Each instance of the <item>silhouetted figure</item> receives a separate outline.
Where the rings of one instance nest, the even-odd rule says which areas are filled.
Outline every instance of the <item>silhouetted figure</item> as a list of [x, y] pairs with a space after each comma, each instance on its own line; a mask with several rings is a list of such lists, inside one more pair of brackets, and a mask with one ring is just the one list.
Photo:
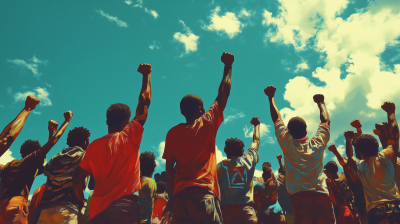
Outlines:
[[162, 215], [167, 204], [169, 199], [168, 197], [167, 190], [167, 183], [163, 181], [159, 180], [161, 181], [157, 182], [157, 191], [156, 198], [154, 204], [154, 208], [152, 218], [152, 224], [160, 224], [162, 219]]
[[96, 181], [90, 206], [90, 223], [116, 223], [120, 224], [129, 223], [138, 223], [140, 211], [137, 196], [133, 194], [141, 188], [140, 178], [139, 157], [139, 149], [142, 137], [143, 127], [146, 121], [151, 97], [151, 87], [150, 83], [151, 75], [151, 66], [147, 64], [141, 64], [137, 70], [143, 75], [142, 87], [139, 97], [139, 101], [134, 119], [130, 120], [131, 112], [128, 106], [120, 103], [111, 105], [108, 109], [106, 113], [108, 129], [108, 134], [100, 138], [95, 140], [87, 147], [85, 155], [79, 165], [75, 170], [73, 179], [74, 183], [75, 192], [80, 201], [84, 202], [84, 197], [83, 193], [85, 186], [85, 180], [90, 174]]
[[286, 176], [285, 178], [286, 173], [285, 168], [282, 161], [282, 155], [278, 154], [277, 157], [280, 167], [278, 171], [278, 176], [277, 180], [279, 185], [278, 196], [278, 200], [280, 207], [281, 207], [286, 220], [286, 224], [292, 224], [294, 221], [294, 217], [291, 200], [286, 188]]
[[223, 120], [223, 111], [225, 107], [230, 93], [232, 77], [232, 64], [234, 60], [234, 55], [227, 53], [223, 53], [221, 60], [225, 65], [223, 76], [218, 92], [218, 96], [207, 112], [205, 112], [203, 102], [200, 97], [193, 95], [187, 95], [182, 99], [180, 104], [181, 112], [186, 119], [186, 123], [182, 123], [170, 129], [166, 137], [165, 150], [163, 156], [166, 161], [166, 170], [170, 179], [174, 181], [173, 218], [172, 223], [176, 224], [181, 223], [215, 223], [220, 224], [222, 221], [219, 198], [220, 198], [216, 167], [216, 154], [215, 137], [219, 127]]
[[291, 118], [286, 127], [276, 106], [274, 97], [276, 88], [272, 86], [268, 86], [264, 91], [269, 98], [271, 117], [275, 127], [275, 132], [277, 140], [283, 152], [285, 161], [286, 177], [286, 187], [291, 197], [294, 214], [294, 223], [298, 224], [309, 223], [334, 224], [335, 220], [332, 203], [330, 200], [328, 190], [324, 179], [323, 168], [323, 154], [330, 137], [330, 119], [324, 101], [324, 95], [314, 95], [314, 101], [320, 110], [320, 117], [321, 121], [316, 134], [313, 138], [308, 139], [306, 122], [301, 117], [295, 117]]
[[0, 200], [0, 223], [9, 224], [9, 223], [22, 224], [26, 224], [28, 218], [29, 212], [27, 203], [30, 189], [35, 179], [35, 177], [43, 173], [46, 156], [49, 151], [58, 141], [64, 132], [72, 117], [72, 112], [69, 111], [64, 113], [65, 121], [57, 131], [58, 123], [52, 120], [50, 121], [48, 126], [49, 134], [49, 141], [41, 147], [38, 141], [28, 140], [21, 146], [21, 154], [22, 160], [14, 160], [1, 167], [0, 171], [2, 179], [3, 191]]
[[154, 202], [156, 194], [157, 189], [157, 185], [154, 179], [151, 178], [155, 169], [156, 165], [156, 158], [153, 152], [145, 152], [141, 153], [140, 158], [141, 184], [141, 188], [139, 192], [140, 216], [141, 223], [146, 224], [150, 224], [153, 212], [154, 206]]
[[253, 179], [256, 165], [259, 160], [259, 155], [258, 151], [260, 140], [260, 119], [255, 117], [249, 122], [254, 126], [253, 137], [253, 141], [250, 145], [248, 150], [244, 155], [244, 144], [242, 140], [230, 138], [226, 140], [224, 150], [228, 158], [217, 164], [217, 172], [221, 195], [221, 204], [223, 219], [225, 224], [235, 223], [252, 224], [257, 224], [257, 216], [254, 209], [253, 190]]

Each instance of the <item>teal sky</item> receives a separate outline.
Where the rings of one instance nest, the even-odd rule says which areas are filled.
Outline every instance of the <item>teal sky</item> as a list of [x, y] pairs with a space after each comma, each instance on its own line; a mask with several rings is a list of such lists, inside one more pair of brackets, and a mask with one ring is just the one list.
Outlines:
[[[115, 1], [71, 1], [65, 2], [43, 1], [0, 1], [0, 73], [2, 80], [0, 84], [0, 126], [4, 127], [22, 110], [26, 94], [36, 94], [42, 102], [29, 117], [21, 133], [8, 152], [0, 159], [3, 163], [13, 158], [20, 159], [19, 148], [26, 139], [38, 140], [43, 145], [48, 139], [47, 124], [50, 119], [63, 123], [63, 111], [72, 110], [74, 116], [65, 134], [47, 156], [48, 160], [66, 146], [67, 132], [75, 127], [84, 126], [91, 131], [91, 141], [107, 134], [105, 111], [112, 103], [125, 103], [135, 112], [142, 76], [136, 71], [140, 63], [152, 64], [152, 100], [141, 146], [141, 152], [151, 151], [160, 158], [167, 131], [172, 127], [184, 121], [179, 109], [179, 103], [184, 94], [198, 94], [208, 108], [215, 99], [222, 78], [223, 66], [220, 57], [224, 51], [234, 54], [232, 90], [224, 115], [225, 119], [218, 132], [216, 144], [221, 153], [219, 159], [226, 155], [222, 152], [226, 138], [235, 137], [243, 140], [247, 148], [251, 142], [250, 120], [254, 116], [260, 117], [263, 124], [258, 171], [266, 160], [271, 162], [274, 170], [278, 169], [276, 156], [281, 150], [275, 139], [267, 97], [262, 93], [265, 87], [272, 84], [277, 87], [276, 100], [286, 121], [294, 116], [301, 116], [308, 122], [310, 138], [315, 132], [319, 121], [318, 109], [311, 98], [314, 94], [323, 93], [331, 116], [332, 135], [330, 143], [336, 143], [343, 153], [344, 139], [341, 134], [350, 128], [350, 121], [357, 118], [362, 120], [364, 133], [371, 133], [375, 122], [385, 121], [385, 114], [379, 107], [387, 99], [400, 105], [399, 93], [400, 69], [400, 2], [395, 0], [365, 1], [286, 0], [194, 1], [119, 0]], [[35, 181], [31, 192], [45, 182], [45, 177], [40, 175]], [[165, 163], [159, 158], [156, 173], [165, 170]], [[327, 151], [324, 163], [332, 160], [333, 154]]]

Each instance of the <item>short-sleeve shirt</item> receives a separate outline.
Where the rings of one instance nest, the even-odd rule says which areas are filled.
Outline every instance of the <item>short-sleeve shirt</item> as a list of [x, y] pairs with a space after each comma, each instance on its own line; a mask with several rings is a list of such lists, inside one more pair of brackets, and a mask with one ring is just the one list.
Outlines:
[[162, 219], [162, 215], [169, 199], [167, 193], [162, 193], [164, 194], [158, 194], [157, 198], [154, 203], [154, 208], [152, 218], [152, 223], [160, 223], [161, 219]]
[[87, 147], [86, 152], [79, 166], [89, 174], [93, 176], [96, 181], [95, 187], [93, 193], [91, 205], [90, 218], [92, 218], [109, 206], [114, 201], [123, 196], [132, 194], [141, 189], [140, 177], [139, 154], [139, 149], [142, 137], [143, 127], [134, 118], [122, 131], [106, 135], [103, 137], [95, 140]]
[[396, 200], [400, 200], [400, 194], [395, 181], [395, 168], [389, 154], [388, 149], [385, 149], [378, 153], [378, 155], [374, 156], [368, 158], [368, 163], [364, 160], [360, 160], [357, 164], [357, 173], [361, 182], [363, 186], [366, 203], [367, 211], [368, 211], [383, 203]]
[[45, 167], [44, 171], [44, 175], [47, 176], [47, 182], [46, 190], [43, 196], [42, 201], [42, 206], [44, 207], [49, 206], [54, 207], [58, 203], [63, 203], [68, 206], [75, 210], [79, 211], [82, 206], [82, 202], [78, 199], [75, 193], [73, 183], [73, 174], [75, 169], [81, 161], [85, 153], [83, 149], [78, 146], [73, 147], [67, 147], [63, 149], [60, 153], [52, 157]]
[[294, 139], [290, 134], [288, 130], [285, 126], [282, 120], [278, 120], [275, 124], [275, 132], [277, 140], [283, 152], [286, 172], [286, 186], [289, 194], [294, 194], [303, 191], [310, 191], [329, 194], [326, 184], [323, 169], [323, 154], [330, 137], [330, 127], [325, 123], [321, 123], [318, 128], [316, 135], [310, 139], [306, 137], [301, 139]]
[[14, 160], [8, 163], [4, 166], [0, 167], [1, 178], [3, 186], [3, 191], [1, 199], [10, 198], [17, 196], [22, 196], [28, 199], [30, 189], [35, 179], [37, 170], [40, 165], [44, 163], [45, 156], [42, 155], [42, 149], [40, 149], [30, 154], [21, 160]]
[[235, 157], [221, 161], [217, 166], [218, 184], [219, 182], [221, 197], [221, 207], [228, 205], [238, 204], [245, 203], [253, 203], [253, 179], [256, 165], [259, 160], [259, 155], [258, 150], [254, 149], [250, 149], [241, 157]]
[[223, 120], [223, 112], [216, 100], [207, 112], [196, 120], [193, 125], [187, 125], [182, 123], [170, 129], [166, 137], [166, 143], [163, 158], [167, 160], [171, 160], [176, 162], [175, 170], [174, 191], [174, 195], [186, 188], [192, 186], [202, 187], [213, 193], [219, 198], [220, 194], [216, 169], [216, 153], [215, 138], [219, 127]]
[[154, 195], [157, 190], [157, 185], [154, 179], [147, 177], [143, 176], [142, 178], [141, 176], [141, 189], [139, 192], [140, 215], [140, 221], [146, 220], [150, 220], [151, 219], [154, 207]]

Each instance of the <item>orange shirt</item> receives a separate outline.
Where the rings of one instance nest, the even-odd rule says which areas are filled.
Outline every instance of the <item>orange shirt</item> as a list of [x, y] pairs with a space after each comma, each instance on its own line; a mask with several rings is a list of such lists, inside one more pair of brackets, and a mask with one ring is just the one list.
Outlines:
[[132, 194], [141, 189], [139, 158], [139, 148], [142, 137], [143, 128], [134, 118], [121, 132], [113, 133], [107, 135], [92, 142], [86, 149], [86, 153], [79, 166], [95, 178], [96, 182], [91, 202], [90, 215], [91, 219], [109, 206], [111, 202], [123, 196]]
[[174, 195], [175, 195], [187, 187], [196, 186], [204, 188], [215, 194], [219, 199], [220, 195], [216, 167], [216, 153], [215, 138], [219, 127], [223, 120], [223, 112], [216, 100], [207, 112], [195, 121], [194, 125], [188, 125], [181, 123], [169, 130], [166, 138], [166, 142], [163, 157], [164, 159], [171, 160], [176, 162], [175, 172], [176, 172], [174, 184]]
[[34, 214], [36, 209], [37, 209], [41, 202], [41, 200], [46, 188], [46, 183], [36, 189], [34, 192], [28, 208], [29, 213], [28, 216], [28, 222], [30, 222], [33, 217]]

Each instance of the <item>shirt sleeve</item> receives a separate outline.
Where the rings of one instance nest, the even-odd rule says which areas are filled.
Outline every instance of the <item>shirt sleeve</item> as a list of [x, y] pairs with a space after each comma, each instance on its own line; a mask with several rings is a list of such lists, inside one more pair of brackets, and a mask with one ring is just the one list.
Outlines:
[[51, 164], [53, 160], [54, 159], [50, 159], [50, 161], [45, 165], [44, 169], [44, 173], [42, 173], [46, 176], [49, 176], [51, 168], [50, 170], [50, 168]]
[[316, 135], [311, 139], [311, 143], [314, 147], [316, 149], [323, 150], [325, 149], [330, 138], [330, 129], [329, 125], [325, 123], [321, 123], [318, 128]]
[[219, 105], [218, 101], [215, 101], [211, 106], [207, 112], [203, 116], [204, 119], [208, 121], [212, 124], [215, 131], [217, 131], [221, 123], [224, 121], [223, 112]]
[[291, 135], [289, 133], [283, 121], [281, 120], [277, 120], [274, 124], [275, 128], [275, 132], [276, 138], [278, 142], [281, 146], [287, 146], [291, 141], [292, 143], [293, 139]]
[[39, 149], [30, 154], [21, 160], [21, 161], [19, 165], [20, 169], [31, 169], [32, 167], [31, 165], [37, 164], [42, 161], [43, 163], [44, 161], [44, 156], [42, 156], [42, 151], [43, 150]]
[[[141, 125], [136, 119], [132, 119], [125, 127], [120, 133], [122, 137], [127, 139], [131, 140], [134, 145], [140, 145], [144, 128]], [[138, 148], [139, 150], [139, 147]]]
[[258, 150], [257, 150], [253, 148], [250, 149], [245, 153], [244, 158], [245, 159], [251, 164], [253, 165], [251, 166], [255, 166], [258, 163], [259, 159], [259, 155]]
[[92, 147], [90, 146], [92, 145], [89, 145], [86, 150], [85, 154], [84, 154], [82, 159], [79, 164], [80, 167], [84, 170], [90, 175], [93, 175], [92, 172], [89, 161], [90, 159], [90, 152]]
[[173, 145], [172, 145], [174, 141], [172, 138], [173, 138], [173, 132], [171, 131], [172, 129], [167, 133], [166, 139], [164, 151], [162, 158], [168, 160], [174, 160], [173, 151]]

